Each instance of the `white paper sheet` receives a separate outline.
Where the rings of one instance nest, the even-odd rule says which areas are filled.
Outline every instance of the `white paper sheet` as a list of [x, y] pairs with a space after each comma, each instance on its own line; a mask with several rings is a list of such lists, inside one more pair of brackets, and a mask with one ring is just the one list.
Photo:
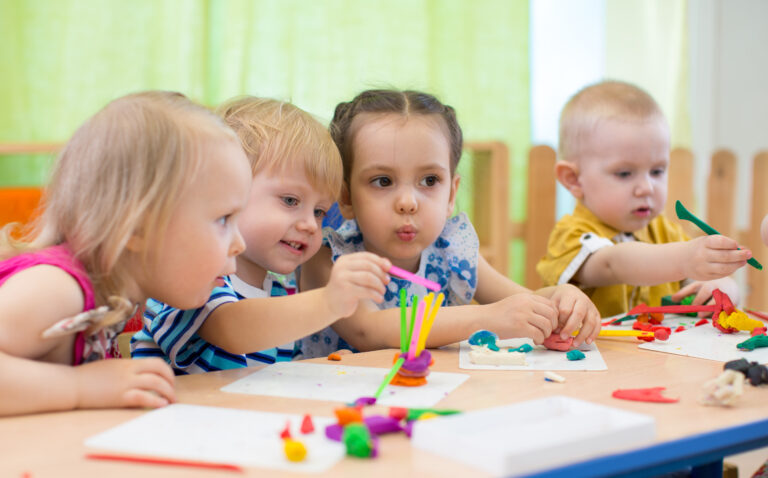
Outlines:
[[710, 324], [705, 324], [698, 327], [694, 327], [678, 333], [673, 333], [667, 342], [656, 341], [639, 345], [640, 349], [669, 353], [717, 361], [725, 362], [742, 358], [760, 363], [768, 363], [768, 348], [757, 348], [752, 351], [743, 351], [738, 349], [736, 345], [749, 339], [751, 334], [742, 331], [731, 334], [724, 334]]
[[530, 352], [526, 353], [526, 359], [527, 365], [489, 365], [475, 364], [470, 361], [469, 354], [471, 347], [467, 341], [460, 342], [459, 367], [463, 369], [496, 370], [542, 370], [563, 371], [574, 370], [593, 371], [606, 370], [607, 367], [596, 345], [583, 344], [579, 348], [585, 355], [585, 359], [574, 361], [568, 360], [565, 352], [549, 350], [542, 346], [535, 346], [531, 340], [526, 338], [498, 340], [496, 345], [503, 350], [511, 347], [516, 348], [527, 343], [535, 348]]
[[[280, 362], [261, 369], [250, 375], [225, 386], [221, 390], [226, 392], [320, 400], [336, 401], [348, 403], [364, 396], [373, 396], [390, 369], [339, 365], [292, 362]], [[432, 407], [469, 377], [465, 374], [433, 372], [427, 377], [427, 384], [419, 387], [407, 387], [387, 385], [377, 403], [384, 405], [412, 408], [421, 408]]]
[[[181, 404], [175, 404], [146, 413], [137, 418], [87, 439], [84, 446], [122, 453], [211, 462], [302, 472], [324, 472], [345, 456], [344, 444], [327, 439], [324, 433], [325, 427], [336, 422], [335, 418], [312, 416], [315, 432], [305, 435], [299, 432], [303, 416]], [[288, 461], [284, 453], [280, 433], [285, 427], [287, 420], [291, 421], [291, 436], [304, 444], [307, 450], [306, 460], [296, 463]]]

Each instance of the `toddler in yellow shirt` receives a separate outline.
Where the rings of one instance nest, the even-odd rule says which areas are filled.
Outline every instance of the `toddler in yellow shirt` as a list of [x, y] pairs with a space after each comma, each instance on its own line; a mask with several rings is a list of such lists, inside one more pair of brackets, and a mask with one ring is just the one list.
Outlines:
[[679, 225], [671, 223], [662, 214], [667, 198], [667, 170], [669, 162], [670, 138], [669, 127], [660, 108], [650, 95], [634, 85], [616, 81], [606, 81], [584, 88], [573, 96], [564, 107], [560, 119], [559, 156], [555, 169], [556, 178], [578, 201], [573, 213], [559, 220], [550, 236], [547, 253], [536, 267], [546, 286], [569, 283], [579, 286], [592, 300], [603, 317], [624, 313], [641, 302], [658, 306], [662, 296], [671, 294], [674, 301], [695, 293], [693, 304], [702, 304], [710, 300], [712, 291], [718, 288], [727, 294], [735, 304], [739, 298], [736, 283], [727, 276], [746, 264], [752, 251], [738, 248], [738, 243], [730, 238], [718, 235], [689, 239]]

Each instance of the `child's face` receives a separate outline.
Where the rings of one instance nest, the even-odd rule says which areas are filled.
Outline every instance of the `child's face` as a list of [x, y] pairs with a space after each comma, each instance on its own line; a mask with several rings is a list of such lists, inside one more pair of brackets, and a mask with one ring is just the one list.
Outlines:
[[239, 220], [239, 225], [246, 243], [246, 250], [238, 259], [238, 277], [259, 288], [267, 270], [283, 274], [291, 273], [300, 265], [312, 257], [320, 249], [322, 237], [321, 224], [325, 214], [334, 202], [333, 196], [330, 192], [318, 190], [305, 174], [303, 166], [289, 166], [280, 172], [266, 171], [256, 174], [247, 207]]
[[604, 223], [622, 232], [632, 232], [642, 229], [654, 218], [663, 211], [667, 196], [667, 171], [669, 160], [669, 136], [666, 122], [660, 120], [630, 121], [604, 120], [598, 123], [593, 132], [585, 137], [581, 156], [577, 159], [579, 199]]
[[237, 226], [237, 218], [245, 206], [251, 184], [249, 163], [240, 145], [232, 140], [208, 142], [199, 153], [205, 158], [196, 176], [186, 185], [172, 214], [168, 227], [157, 248], [150, 251], [149, 267], [139, 285], [144, 294], [180, 309], [196, 308], [204, 304], [215, 286], [224, 284], [221, 277], [235, 272], [235, 256], [244, 250], [244, 242]]
[[459, 177], [452, 178], [450, 172], [450, 147], [447, 130], [440, 117], [415, 115], [405, 119], [401, 115], [387, 114], [356, 118], [364, 122], [355, 136], [352, 147], [354, 159], [350, 174], [348, 194], [344, 192], [340, 207], [345, 217], [356, 219], [363, 234], [366, 250], [388, 258], [397, 266], [414, 272], [418, 269], [421, 252], [435, 241], [452, 213]]

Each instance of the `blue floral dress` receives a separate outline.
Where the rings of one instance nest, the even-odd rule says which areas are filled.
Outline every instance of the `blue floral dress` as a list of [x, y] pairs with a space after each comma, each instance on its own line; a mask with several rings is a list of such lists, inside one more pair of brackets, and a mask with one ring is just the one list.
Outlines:
[[[438, 283], [445, 298], [444, 305], [465, 305], [470, 303], [476, 291], [479, 242], [476, 232], [465, 214], [461, 213], [447, 220], [445, 227], [434, 243], [422, 251], [419, 269], [416, 274]], [[338, 229], [324, 228], [323, 244], [331, 248], [333, 262], [342, 255], [357, 252], [364, 251], [363, 237], [355, 220], [345, 220]], [[424, 297], [429, 291], [423, 286], [393, 276], [388, 284], [383, 303], [377, 304], [380, 309], [399, 307], [399, 289], [406, 288], [409, 306], [414, 295]], [[342, 348], [352, 348], [329, 327], [302, 340], [327, 344], [329, 353]]]

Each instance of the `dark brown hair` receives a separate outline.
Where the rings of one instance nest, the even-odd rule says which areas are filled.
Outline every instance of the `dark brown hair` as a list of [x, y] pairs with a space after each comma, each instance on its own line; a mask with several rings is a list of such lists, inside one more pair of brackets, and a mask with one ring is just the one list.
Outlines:
[[445, 105], [434, 96], [423, 92], [408, 90], [404, 91], [390, 90], [367, 90], [356, 96], [352, 101], [339, 103], [336, 108], [330, 127], [331, 135], [340, 152], [344, 169], [344, 181], [349, 183], [351, 169], [353, 161], [352, 152], [352, 145], [355, 131], [351, 127], [356, 116], [363, 113], [377, 113], [384, 114], [393, 113], [407, 116], [415, 114], [424, 115], [436, 115], [443, 118], [448, 131], [450, 146], [450, 171], [453, 176], [462, 153], [463, 137], [461, 129], [457, 121], [455, 111], [451, 106]]

